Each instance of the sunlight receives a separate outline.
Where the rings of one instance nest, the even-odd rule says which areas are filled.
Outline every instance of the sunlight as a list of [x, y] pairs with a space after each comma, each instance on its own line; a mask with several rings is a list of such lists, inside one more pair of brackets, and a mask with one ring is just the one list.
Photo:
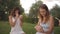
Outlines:
[[[25, 11], [25, 13], [29, 13], [30, 7], [33, 6], [31, 5], [37, 1], [38, 0], [20, 0], [20, 4], [21, 4]], [[41, 0], [43, 3], [47, 5], [49, 9], [52, 9], [54, 5], [55, 7], [55, 3], [56, 4], [60, 5], [60, 4], [59, 0], [58, 1], [56, 0]]]
[[33, 2], [34, 4], [35, 2], [35, 0], [20, 0], [22, 6], [25, 10], [25, 13], [29, 13], [29, 10]]

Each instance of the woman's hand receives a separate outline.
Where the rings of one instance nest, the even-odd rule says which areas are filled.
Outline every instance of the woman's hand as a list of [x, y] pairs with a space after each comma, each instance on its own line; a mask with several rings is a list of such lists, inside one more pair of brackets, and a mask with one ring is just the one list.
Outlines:
[[16, 26], [15, 25], [15, 19], [13, 22], [12, 17], [13, 16], [9, 16], [9, 22], [12, 27]]
[[23, 24], [23, 17], [24, 16], [20, 15], [20, 24], [21, 28]]
[[43, 28], [41, 26], [37, 25], [36, 24], [35, 28], [37, 32], [43, 32]]

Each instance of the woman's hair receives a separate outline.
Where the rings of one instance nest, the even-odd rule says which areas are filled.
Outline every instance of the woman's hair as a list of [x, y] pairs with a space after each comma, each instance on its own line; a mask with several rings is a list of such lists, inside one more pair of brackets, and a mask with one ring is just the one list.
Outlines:
[[19, 7], [16, 7], [12, 9], [10, 13], [10, 16], [11, 14], [14, 18], [16, 16], [15, 13], [16, 10], [18, 10], [18, 13], [20, 16], [21, 12], [21, 11]]
[[[46, 16], [46, 21], [48, 21], [50, 15], [48, 7], [44, 4], [42, 4], [40, 5], [38, 10], [40, 10], [40, 8], [47, 10], [46, 11], [46, 13], [45, 18]], [[40, 11], [38, 11], [39, 19], [40, 17], [41, 21], [43, 21], [43, 17], [40, 13]]]

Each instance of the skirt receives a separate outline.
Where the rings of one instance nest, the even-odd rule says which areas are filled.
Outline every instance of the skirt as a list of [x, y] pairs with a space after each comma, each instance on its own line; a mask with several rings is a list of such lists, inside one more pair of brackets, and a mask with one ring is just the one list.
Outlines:
[[24, 34], [24, 32], [22, 31], [18, 31], [20, 32], [10, 32], [10, 34]]

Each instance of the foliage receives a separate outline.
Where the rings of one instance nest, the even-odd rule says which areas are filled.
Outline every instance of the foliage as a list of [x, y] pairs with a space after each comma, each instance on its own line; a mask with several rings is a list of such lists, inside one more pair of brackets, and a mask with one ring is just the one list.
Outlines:
[[28, 16], [30, 20], [31, 23], [37, 23], [38, 22], [38, 18], [37, 14], [38, 16], [38, 11], [39, 7], [43, 2], [39, 0], [39, 2], [38, 0], [35, 4], [34, 2], [31, 7], [29, 12], [29, 16]]
[[21, 13], [24, 13], [24, 9], [22, 8], [20, 4], [20, 0], [0, 0], [0, 20], [7, 20], [8, 19], [8, 15], [11, 9], [15, 7], [20, 7], [21, 11]]
[[[51, 14], [52, 14], [53, 17], [55, 18], [54, 20], [55, 20], [55, 26], [58, 26], [59, 23], [58, 20], [56, 18], [60, 19], [60, 6], [56, 5], [50, 11]], [[56, 18], [55, 17], [56, 17]]]
[[29, 12], [29, 17], [32, 18], [36, 18], [34, 17], [38, 18], [37, 17], [39, 6], [44, 2], [40, 1], [35, 2], [37, 3], [32, 4], [32, 5]]

